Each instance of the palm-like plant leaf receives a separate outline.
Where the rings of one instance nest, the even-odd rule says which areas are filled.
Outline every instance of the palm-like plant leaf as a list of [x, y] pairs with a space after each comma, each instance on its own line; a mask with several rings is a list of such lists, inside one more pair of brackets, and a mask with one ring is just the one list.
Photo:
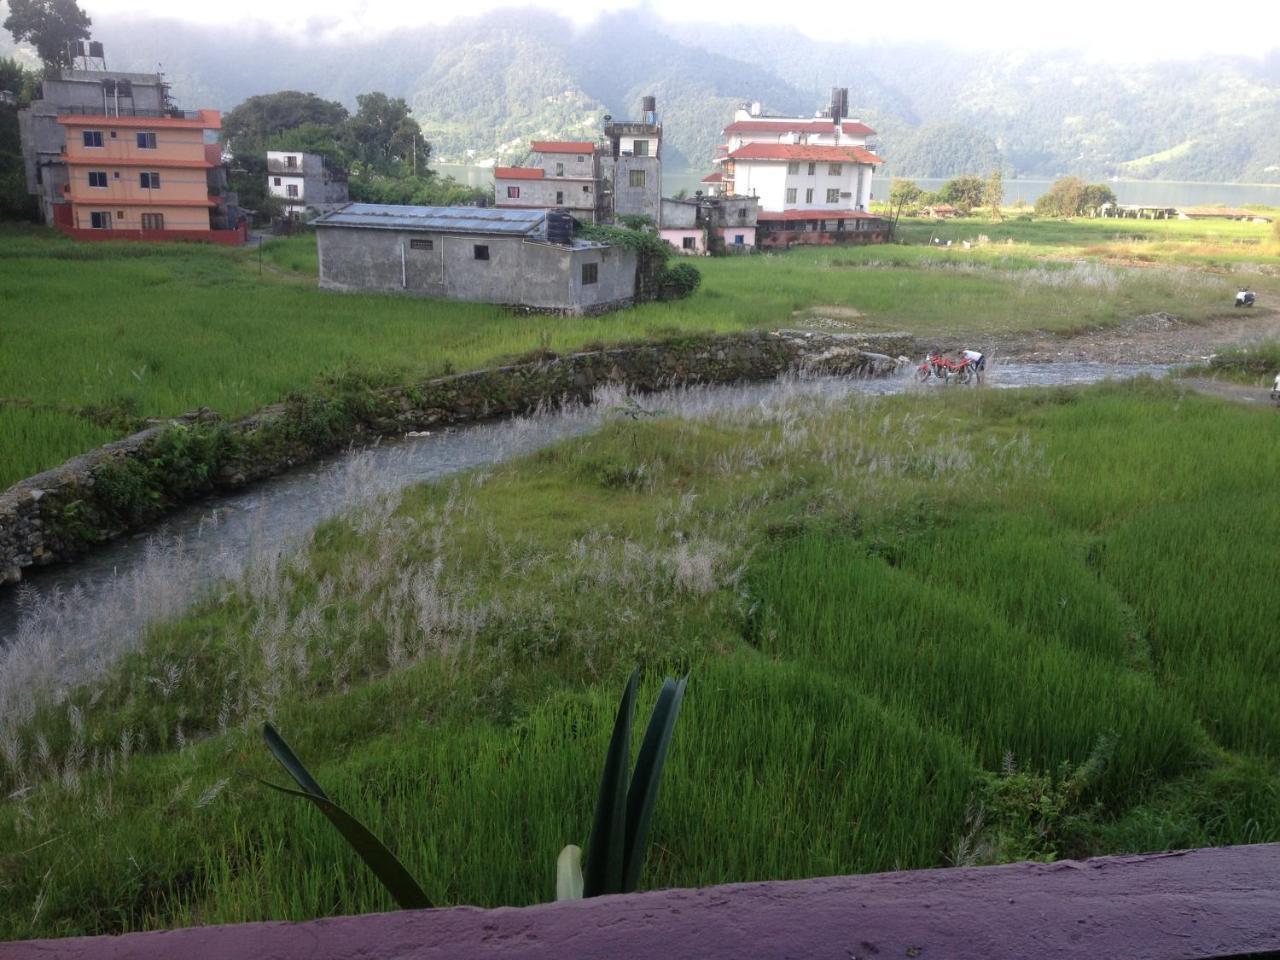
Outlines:
[[259, 782], [272, 789], [310, 801], [324, 814], [390, 893], [402, 909], [431, 908], [431, 902], [418, 883], [388, 848], [361, 823], [328, 797], [271, 723], [265, 723], [263, 730], [264, 739], [272, 753], [302, 790], [280, 786], [259, 778]]
[[688, 680], [687, 676], [678, 681], [668, 678], [664, 682], [641, 745], [627, 799], [625, 859], [622, 889], [629, 892], [637, 888], [647, 849], [648, 837], [666, 759]]
[[584, 874], [584, 895], [588, 897], [621, 892], [625, 862], [625, 823], [630, 772], [630, 750], [631, 726], [639, 680], [638, 667], [631, 675], [620, 704], [603, 770], [593, 826], [587, 852], [587, 862]]

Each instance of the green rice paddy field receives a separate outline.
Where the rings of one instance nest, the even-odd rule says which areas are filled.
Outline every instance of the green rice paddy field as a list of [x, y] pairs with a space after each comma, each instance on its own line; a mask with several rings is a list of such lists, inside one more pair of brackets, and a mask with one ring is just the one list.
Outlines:
[[1159, 382], [1078, 389], [986, 391], [822, 403], [811, 399], [713, 416], [618, 417], [599, 433], [327, 523], [298, 557], [270, 560], [175, 622], [152, 629], [141, 649], [59, 700], [35, 684], [0, 727], [0, 939], [389, 909], [392, 903], [318, 813], [237, 773], [276, 776], [256, 727], [270, 716], [330, 793], [390, 843], [438, 904], [523, 904], [552, 898], [554, 857], [565, 842], [584, 843], [616, 699], [633, 664], [645, 667], [644, 703], [664, 673], [692, 673], [654, 825], [643, 888], [1280, 840], [1280, 652], [1272, 641], [1280, 453], [1274, 412], [1227, 405]]
[[[1277, 281], [1255, 271], [1270, 249], [1270, 231], [1265, 224], [1041, 222], [998, 225], [962, 220], [937, 229], [927, 224], [907, 225], [902, 235], [918, 245], [793, 251], [788, 254], [698, 261], [705, 282], [692, 298], [586, 319], [520, 317], [490, 306], [320, 292], [315, 286], [315, 242], [307, 236], [269, 242], [262, 253], [194, 245], [82, 244], [40, 229], [0, 229], [0, 488], [132, 430], [144, 417], [174, 415], [204, 406], [229, 416], [242, 415], [300, 390], [322, 390], [326, 378], [352, 371], [377, 379], [404, 380], [475, 368], [540, 349], [560, 350], [689, 332], [774, 328], [797, 323], [794, 313], [830, 303], [862, 313], [858, 329], [958, 335], [1036, 329], [1064, 333], [1103, 326], [1162, 309], [1194, 322], [1218, 314], [1233, 292], [1231, 271], [1253, 269], [1249, 282], [1263, 290]], [[938, 229], [959, 240], [988, 235], [992, 242], [973, 249], [928, 247], [926, 241]]]

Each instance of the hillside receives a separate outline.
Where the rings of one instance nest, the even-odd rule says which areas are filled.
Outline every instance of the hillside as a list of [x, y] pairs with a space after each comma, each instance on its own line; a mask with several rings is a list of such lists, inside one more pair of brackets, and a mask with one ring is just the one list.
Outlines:
[[305, 89], [352, 105], [356, 93], [376, 88], [409, 99], [442, 160], [516, 159], [531, 136], [582, 136], [598, 128], [602, 114], [632, 115], [643, 93], [656, 93], [667, 131], [670, 160], [678, 166], [704, 167], [735, 104], [757, 98], [775, 112], [807, 112], [823, 105], [833, 81], [849, 85], [854, 108], [880, 131], [880, 146], [894, 173], [943, 176], [1001, 165], [1009, 173], [1280, 182], [1280, 50], [1259, 59], [1174, 61], [1127, 65], [1101, 63], [1070, 51], [967, 52], [935, 45], [904, 43], [861, 46], [816, 41], [793, 30], [670, 24], [638, 11], [607, 15], [581, 31], [551, 13], [502, 11], [436, 28], [407, 30], [392, 37], [337, 44], [251, 32], [232, 43], [217, 42], [206, 29], [160, 19], [98, 18], [95, 36], [105, 42], [113, 67], [151, 70], [162, 64], [182, 102], [228, 108], [248, 96], [284, 88]]

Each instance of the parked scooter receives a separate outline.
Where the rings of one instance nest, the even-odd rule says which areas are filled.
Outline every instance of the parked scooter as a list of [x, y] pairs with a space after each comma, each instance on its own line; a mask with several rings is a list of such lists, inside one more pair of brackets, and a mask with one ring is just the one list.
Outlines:
[[1255, 295], [1253, 291], [1242, 288], [1236, 293], [1234, 307], [1253, 307], [1255, 300]]

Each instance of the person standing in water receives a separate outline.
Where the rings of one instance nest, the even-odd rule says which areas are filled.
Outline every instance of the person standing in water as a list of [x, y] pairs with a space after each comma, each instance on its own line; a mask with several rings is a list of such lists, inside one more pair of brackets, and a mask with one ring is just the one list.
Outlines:
[[983, 383], [984, 377], [986, 359], [984, 354], [978, 351], [966, 348], [961, 351], [961, 354], [965, 360], [969, 361], [979, 383]]

